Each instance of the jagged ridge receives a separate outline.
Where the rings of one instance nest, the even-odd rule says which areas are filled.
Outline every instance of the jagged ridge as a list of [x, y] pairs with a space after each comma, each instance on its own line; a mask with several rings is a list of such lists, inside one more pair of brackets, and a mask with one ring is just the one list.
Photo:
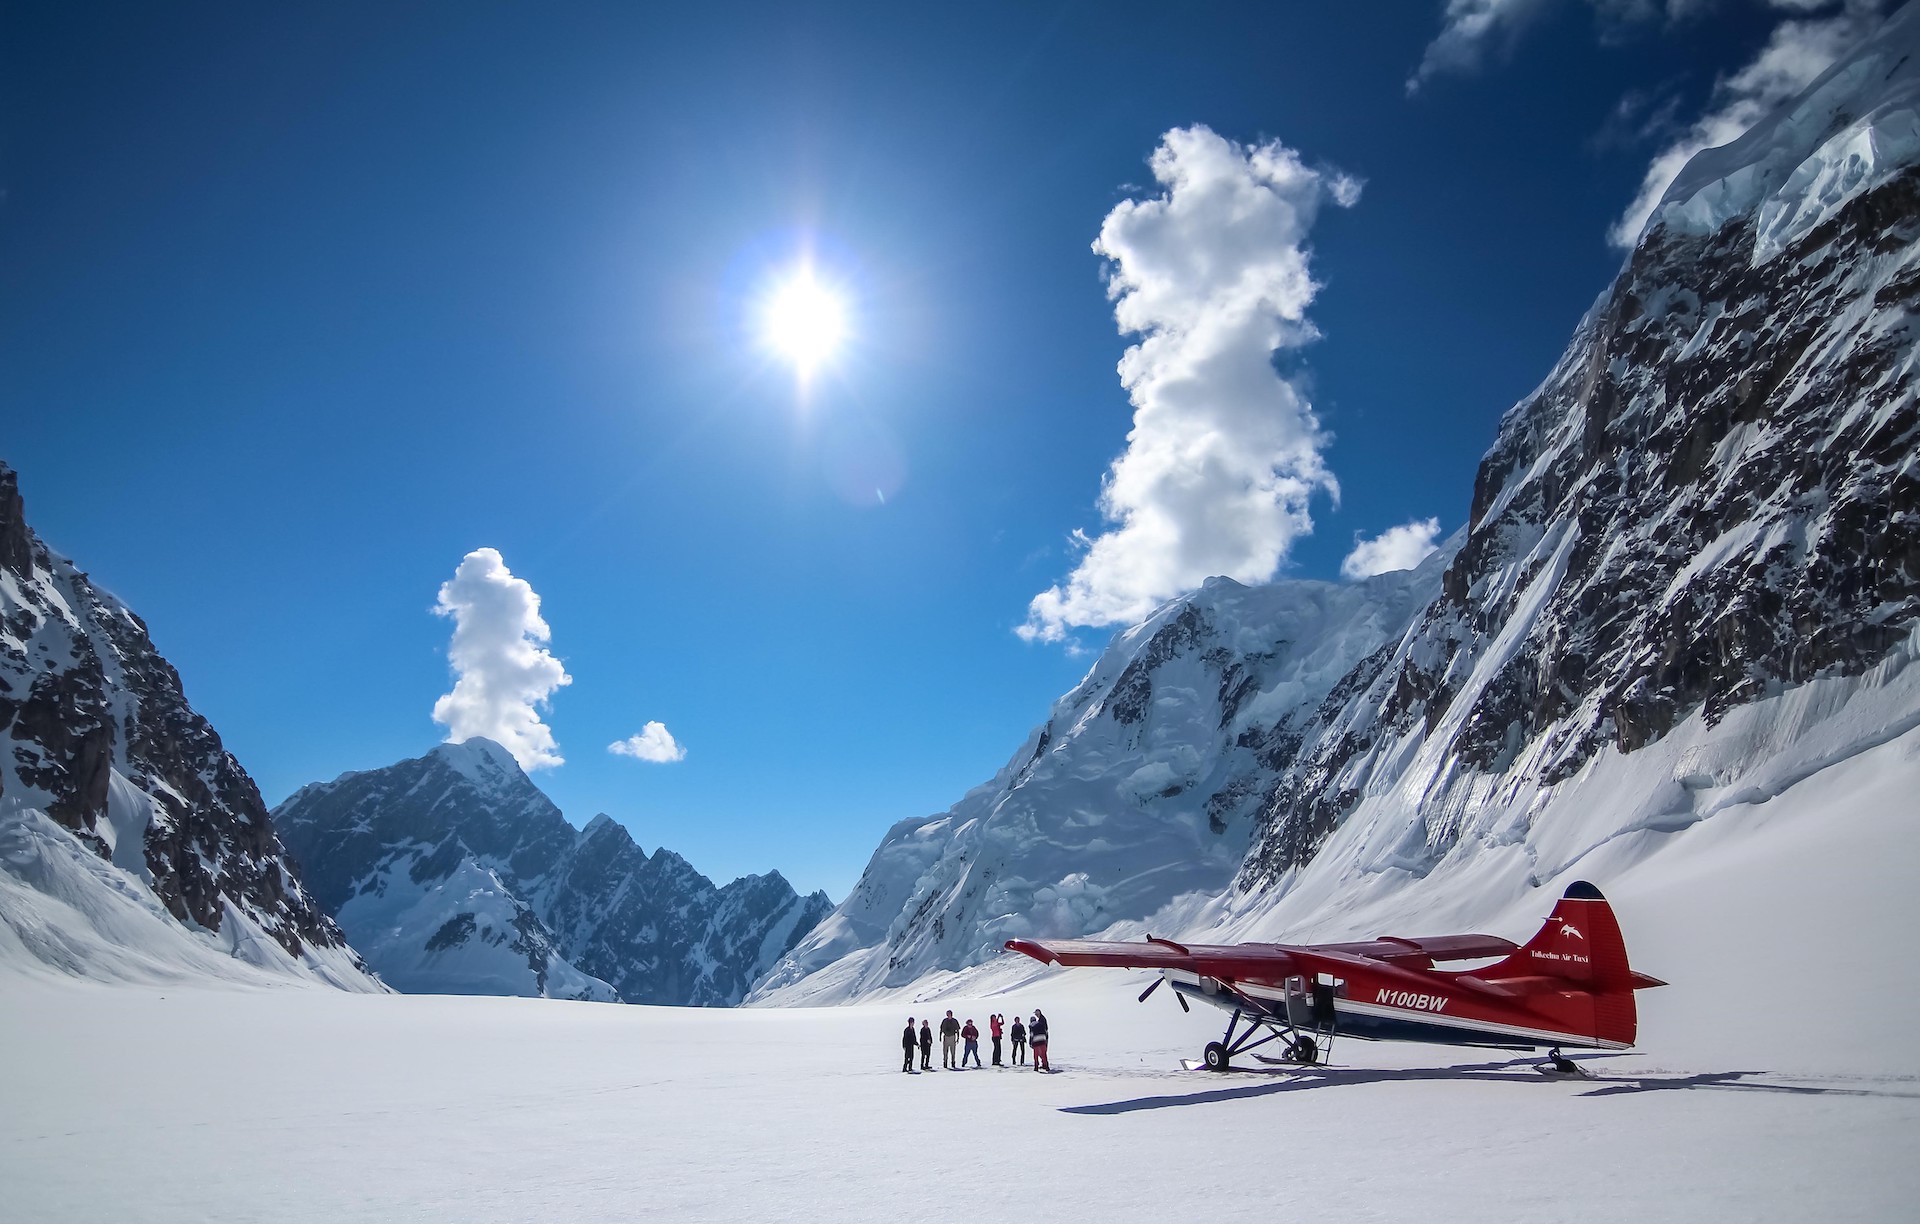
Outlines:
[[472, 739], [384, 768], [305, 786], [274, 810], [321, 903], [336, 915], [383, 977], [401, 989], [546, 995], [660, 1004], [731, 1005], [832, 907], [822, 892], [801, 898], [778, 872], [742, 878], [719, 888], [671, 850], [642, 851], [622, 825], [602, 815], [577, 832], [502, 747], [484, 739]]

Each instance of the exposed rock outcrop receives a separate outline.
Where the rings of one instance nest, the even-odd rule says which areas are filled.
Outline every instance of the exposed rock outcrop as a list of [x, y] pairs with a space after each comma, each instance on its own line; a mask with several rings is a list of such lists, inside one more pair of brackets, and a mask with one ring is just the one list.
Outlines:
[[175, 920], [217, 934], [236, 921], [267, 935], [292, 959], [319, 947], [350, 966], [342, 934], [289, 868], [257, 787], [203, 717], [187, 703], [177, 671], [157, 652], [142, 621], [66, 559], [46, 548], [26, 523], [16, 473], [0, 463], [0, 797], [22, 809], [41, 810], [85, 844], [150, 887]]

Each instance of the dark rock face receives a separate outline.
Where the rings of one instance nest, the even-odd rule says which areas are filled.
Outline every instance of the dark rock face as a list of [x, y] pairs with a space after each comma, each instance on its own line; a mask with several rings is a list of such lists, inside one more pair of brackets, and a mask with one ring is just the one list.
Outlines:
[[[1509, 413], [1475, 480], [1470, 533], [1445, 575], [1442, 593], [1399, 647], [1367, 661], [1323, 705], [1301, 753], [1277, 778], [1242, 883], [1254, 887], [1307, 860], [1356, 802], [1370, 751], [1408, 733], [1445, 737], [1457, 770], [1499, 776], [1523, 756], [1540, 782], [1564, 780], [1606, 745], [1633, 753], [1698, 711], [1710, 724], [1734, 708], [1815, 677], [1864, 673], [1904, 639], [1920, 612], [1920, 413], [1913, 362], [1913, 321], [1920, 312], [1920, 169], [1908, 169], [1841, 207], [1787, 251], [1757, 263], [1754, 218], [1740, 218], [1706, 235], [1653, 230], [1579, 329], [1568, 352], [1543, 386]], [[1436, 825], [1428, 836], [1442, 847], [1448, 831]]]
[[[402, 889], [429, 889], [463, 870], [487, 871], [513, 894], [531, 967], [542, 983], [554, 957], [613, 987], [627, 1003], [730, 1006], [832, 908], [824, 893], [801, 898], [778, 873], [745, 877], [719, 889], [672, 851], [643, 852], [619, 823], [600, 816], [578, 833], [498, 745], [478, 739], [441, 747], [420, 758], [302, 788], [274, 814], [321, 902], [353, 931], [355, 899]], [[474, 918], [458, 915], [402, 943], [423, 954], [454, 948], [473, 935]], [[368, 951], [379, 971], [379, 952]]]
[[0, 594], [0, 795], [41, 809], [107, 858], [146, 875], [174, 918], [218, 931], [230, 903], [262, 926], [289, 954], [298, 955], [306, 944], [339, 948], [344, 937], [290, 872], [255, 783], [224, 748], [215, 730], [186, 702], [176, 670], [156, 651], [141, 620], [37, 539], [24, 519], [16, 474], [0, 464], [0, 566], [10, 583]]

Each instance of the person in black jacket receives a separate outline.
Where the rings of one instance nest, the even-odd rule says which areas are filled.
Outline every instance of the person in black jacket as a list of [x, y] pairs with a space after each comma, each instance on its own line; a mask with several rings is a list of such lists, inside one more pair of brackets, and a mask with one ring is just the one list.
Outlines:
[[1030, 1040], [1033, 1057], [1033, 1067], [1038, 1072], [1050, 1072], [1050, 1064], [1048, 1060], [1048, 1022], [1043, 1012], [1036, 1008], [1029, 1026]]
[[909, 1016], [903, 1035], [903, 1072], [911, 1073], [913, 1069], [913, 1058], [918, 1042], [914, 1019]]
[[1011, 1031], [1012, 1051], [1012, 1063], [1024, 1066], [1027, 1031], [1021, 1019], [1017, 1015], [1014, 1019]]
[[919, 1036], [919, 1045], [921, 1057], [921, 1070], [931, 1070], [930, 1062], [933, 1040], [932, 1030], [928, 1021], [922, 1020]]

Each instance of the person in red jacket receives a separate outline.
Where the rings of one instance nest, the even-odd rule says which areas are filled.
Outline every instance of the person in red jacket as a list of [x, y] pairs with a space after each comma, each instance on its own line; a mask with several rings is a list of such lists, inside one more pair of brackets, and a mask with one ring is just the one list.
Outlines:
[[992, 1065], [999, 1067], [1003, 1065], [1002, 1050], [1002, 1045], [1004, 1026], [1004, 1016], [1000, 1014], [992, 1014], [989, 1025], [992, 1045]]
[[970, 1057], [976, 1069], [981, 1067], [979, 1052], [979, 1031], [973, 1020], [969, 1018], [960, 1032], [964, 1042], [964, 1051], [960, 1065], [961, 1069], [965, 1069], [967, 1060]]

